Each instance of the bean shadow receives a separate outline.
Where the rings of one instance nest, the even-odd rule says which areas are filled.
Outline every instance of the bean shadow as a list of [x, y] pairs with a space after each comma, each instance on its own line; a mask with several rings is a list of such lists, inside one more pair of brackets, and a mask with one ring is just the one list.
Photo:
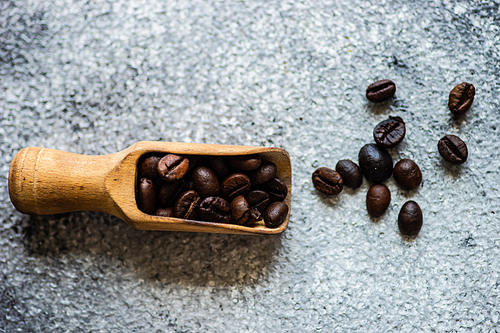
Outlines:
[[365, 105], [365, 109], [372, 114], [377, 115], [381, 115], [390, 113], [395, 111], [394, 108], [398, 108], [399, 104], [401, 104], [401, 102], [395, 97], [394, 97], [382, 102], [378, 103], [374, 103], [369, 101], [367, 101]]
[[315, 189], [312, 191], [316, 193], [313, 194], [318, 197], [322, 203], [329, 206], [334, 207], [336, 206], [339, 200], [339, 195], [328, 195], [323, 193], [316, 189]]
[[136, 230], [123, 221], [110, 215], [91, 212], [82, 212], [49, 216], [28, 216], [27, 226], [24, 230], [24, 238], [27, 249], [33, 256], [62, 256], [66, 254], [81, 255], [92, 257], [106, 257], [117, 260], [141, 279], [159, 282], [200, 286], [221, 286], [251, 284], [262, 278], [274, 267], [273, 263], [281, 246], [281, 235], [270, 235], [254, 236], [198, 233], [149, 231]]
[[458, 165], [450, 163], [441, 158], [440, 162], [440, 166], [445, 173], [446, 174], [454, 178], [458, 178], [462, 176], [463, 170], [463, 163], [462, 165]]

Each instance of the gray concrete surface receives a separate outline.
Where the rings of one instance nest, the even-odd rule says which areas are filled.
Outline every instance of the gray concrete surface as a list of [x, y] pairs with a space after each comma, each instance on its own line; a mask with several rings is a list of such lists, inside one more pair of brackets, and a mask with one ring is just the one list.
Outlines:
[[[0, 271], [0, 332], [500, 332], [500, 198], [500, 112], [499, 103], [500, 5], [499, 1], [365, 1], [246, 1], [0, 0]], [[8, 198], [7, 175], [11, 159], [24, 146], [39, 146], [86, 154], [106, 154], [119, 151], [140, 140], [153, 140], [285, 147], [293, 159], [293, 190], [291, 220], [287, 232], [274, 238], [189, 233], [137, 231], [115, 217], [91, 212], [32, 218], [16, 211]], [[390, 115], [400, 116], [407, 122], [407, 136], [400, 146], [390, 151], [395, 161], [404, 157], [415, 159], [422, 169], [424, 181], [419, 189], [410, 193], [399, 190], [392, 178], [386, 182], [393, 195], [387, 214], [376, 220], [370, 219], [365, 208], [366, 180], [360, 190], [347, 190], [332, 199], [315, 192], [309, 177], [318, 166], [334, 167], [338, 159], [356, 159], [361, 146], [372, 141], [373, 126]], [[411, 198], [419, 203], [424, 213], [424, 225], [417, 240], [407, 243], [398, 233], [396, 220], [401, 205]], [[463, 81], [474, 83], [477, 92], [473, 107], [462, 119], [453, 119], [446, 106], [450, 88]], [[445, 134], [459, 135], [469, 146], [469, 159], [463, 166], [450, 166], [440, 159], [436, 142]], [[397, 83], [396, 98], [379, 106], [367, 102], [363, 94], [368, 84], [386, 77]]]

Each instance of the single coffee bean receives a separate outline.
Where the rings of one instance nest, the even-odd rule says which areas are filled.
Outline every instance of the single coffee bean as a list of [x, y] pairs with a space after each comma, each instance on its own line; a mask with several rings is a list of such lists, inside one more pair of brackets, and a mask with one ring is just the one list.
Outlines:
[[220, 186], [218, 178], [215, 172], [208, 167], [198, 166], [193, 170], [192, 174], [192, 178], [195, 188], [199, 195], [203, 198], [211, 196], [215, 197], [219, 195], [220, 190]]
[[156, 210], [155, 215], [165, 217], [173, 217], [173, 207], [161, 208], [161, 207]]
[[393, 162], [392, 158], [388, 152], [383, 148], [379, 147], [374, 144], [367, 144], [361, 148], [358, 156], [359, 160], [359, 165], [364, 176], [371, 182], [376, 183], [380, 183], [388, 179], [392, 175], [393, 169]]
[[246, 171], [251, 171], [257, 169], [261, 164], [261, 160], [260, 156], [256, 155], [242, 155], [240, 156], [233, 156], [229, 157], [229, 162], [232, 167], [239, 170]]
[[249, 226], [263, 219], [262, 214], [258, 209], [257, 207], [251, 207], [250, 210], [249, 217], [245, 225]]
[[186, 190], [184, 178], [170, 183], [164, 182], [161, 187], [158, 194], [158, 199], [160, 207], [172, 206], [176, 199], [178, 195]]
[[204, 221], [211, 222], [225, 223], [229, 223], [231, 219], [231, 208], [228, 202], [222, 198], [218, 197], [207, 197], [201, 202], [198, 210], [200, 218]]
[[360, 168], [357, 164], [350, 160], [340, 160], [336, 165], [335, 169], [339, 173], [343, 180], [344, 185], [351, 188], [355, 189], [361, 186], [363, 178], [363, 175]]
[[277, 166], [272, 162], [266, 160], [262, 160], [260, 166], [256, 169], [250, 172], [249, 173], [248, 175], [251, 181], [252, 185], [259, 185], [264, 183], [270, 180], [276, 176], [277, 172]]
[[221, 182], [221, 188], [222, 196], [230, 201], [231, 201], [236, 197], [240, 195], [244, 195], [250, 191], [251, 187], [251, 182], [249, 177], [242, 173], [235, 173], [230, 175]]
[[271, 202], [280, 201], [284, 201], [288, 193], [288, 188], [284, 182], [279, 178], [278, 177], [274, 177], [274, 178], [266, 182], [261, 185], [261, 188], [268, 193], [271, 200]]
[[271, 228], [275, 228], [280, 226], [285, 220], [288, 214], [289, 208], [285, 203], [280, 201], [281, 202], [275, 202], [270, 204], [263, 215], [264, 220], [266, 227]]
[[342, 191], [343, 187], [343, 180], [339, 173], [329, 168], [324, 167], [320, 167], [312, 174], [312, 178], [313, 184], [317, 190], [325, 194], [332, 195], [337, 195]]
[[458, 137], [454, 135], [446, 135], [438, 141], [438, 150], [441, 156], [447, 161], [454, 164], [463, 164], [467, 160], [468, 154], [468, 150], [466, 144]]
[[469, 83], [464, 82], [455, 86], [451, 91], [449, 95], [449, 100], [448, 105], [450, 110], [454, 115], [459, 116], [464, 114], [468, 110], [469, 110], [473, 102], [475, 94], [475, 86]]
[[417, 188], [421, 184], [422, 180], [422, 175], [421, 171], [419, 167], [413, 160], [407, 159], [402, 159], [395, 164], [394, 171], [394, 178], [401, 188], [408, 190], [412, 190]]
[[231, 222], [238, 225], [244, 225], [248, 220], [250, 216], [250, 207], [244, 196], [240, 195], [233, 200], [230, 205], [231, 207], [231, 211], [232, 215], [231, 218]]
[[401, 234], [405, 236], [412, 237], [416, 237], [418, 234], [423, 224], [423, 215], [421, 210], [419, 206], [416, 202], [412, 201], [407, 201], [402, 207], [398, 216], [398, 226]]
[[370, 216], [376, 218], [382, 216], [390, 204], [391, 198], [390, 190], [385, 185], [381, 184], [376, 184], [371, 186], [367, 193], [366, 202], [367, 210]]
[[189, 167], [189, 162], [188, 158], [173, 154], [168, 154], [159, 161], [157, 169], [160, 176], [164, 181], [171, 182], [181, 179], [186, 173]]
[[406, 130], [404, 122], [402, 118], [398, 117], [392, 117], [390, 116], [388, 120], [385, 120], [376, 125], [373, 133], [376, 144], [381, 147], [386, 148], [391, 148], [397, 145], [404, 139]]
[[271, 202], [269, 194], [267, 192], [259, 190], [254, 190], [246, 194], [245, 198], [251, 208], [255, 207], [261, 214], [264, 213], [267, 208]]
[[180, 195], [174, 205], [173, 210], [174, 216], [178, 218], [182, 218], [192, 220], [196, 220], [198, 216], [198, 206], [200, 202], [200, 197], [197, 192], [192, 190], [188, 190]]
[[394, 82], [390, 80], [379, 80], [369, 85], [366, 91], [366, 96], [369, 101], [374, 102], [381, 102], [393, 97], [396, 91], [396, 86]]
[[151, 180], [143, 177], [140, 181], [138, 195], [138, 205], [140, 210], [147, 214], [154, 214], [157, 204], [157, 195], [156, 190], [154, 184]]
[[231, 173], [231, 169], [228, 163], [228, 158], [224, 156], [211, 156], [208, 160], [208, 164], [211, 168], [211, 169], [215, 171], [219, 178], [220, 179], [224, 179]]
[[148, 156], [140, 160], [142, 161], [139, 164], [139, 179], [146, 178], [153, 180], [153, 181], [160, 177], [159, 176], [157, 169], [158, 164], [161, 159], [161, 157], [160, 156], [152, 155], [153, 156]]

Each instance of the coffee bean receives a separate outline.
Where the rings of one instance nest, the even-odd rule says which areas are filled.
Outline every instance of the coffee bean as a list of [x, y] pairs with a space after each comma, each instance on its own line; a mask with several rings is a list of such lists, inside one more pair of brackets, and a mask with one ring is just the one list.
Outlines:
[[312, 180], [314, 185], [316, 189], [325, 194], [332, 195], [337, 195], [342, 191], [343, 187], [343, 180], [339, 173], [329, 168], [323, 167], [319, 167], [312, 175]]
[[382, 216], [388, 207], [390, 203], [391, 199], [391, 194], [389, 189], [385, 185], [381, 184], [376, 184], [371, 186], [367, 193], [366, 202], [367, 210], [370, 216], [376, 218]]
[[262, 184], [260, 187], [268, 193], [271, 200], [271, 202], [280, 201], [284, 201], [288, 193], [288, 188], [284, 182], [279, 178], [278, 177], [274, 177], [274, 178]]
[[394, 178], [401, 187], [406, 190], [412, 190], [417, 188], [421, 184], [422, 180], [422, 175], [421, 171], [419, 167], [413, 160], [407, 159], [402, 159], [395, 164], [394, 171]]
[[200, 197], [197, 192], [192, 190], [188, 190], [180, 195], [174, 205], [174, 216], [178, 218], [182, 218], [192, 220], [196, 220], [198, 216], [198, 206], [200, 202]]
[[161, 207], [156, 210], [155, 215], [165, 217], [173, 217], [173, 207], [163, 208], [162, 209]]
[[463, 164], [467, 160], [468, 154], [468, 150], [466, 144], [458, 137], [454, 135], [446, 135], [438, 141], [438, 150], [441, 156], [447, 161], [454, 164]]
[[198, 166], [193, 170], [192, 174], [192, 178], [195, 188], [199, 195], [203, 198], [211, 196], [215, 197], [219, 195], [220, 190], [220, 186], [218, 178], [215, 172], [208, 167]]
[[234, 173], [229, 176], [223, 180], [221, 184], [221, 188], [222, 196], [230, 201], [231, 201], [236, 197], [240, 195], [244, 195], [250, 191], [251, 187], [251, 182], [249, 177], [242, 173]]
[[228, 202], [222, 198], [218, 197], [207, 197], [201, 202], [198, 210], [200, 218], [204, 221], [211, 222], [225, 223], [229, 223], [231, 218], [231, 208]]
[[412, 201], [407, 201], [402, 207], [398, 216], [398, 226], [401, 234], [408, 237], [416, 237], [418, 234], [423, 224], [423, 215], [421, 210], [419, 206], [416, 202]]
[[242, 155], [240, 156], [233, 156], [229, 157], [229, 161], [230, 165], [236, 169], [244, 171], [251, 171], [257, 169], [261, 164], [261, 160], [260, 156], [256, 155]]
[[396, 91], [396, 86], [394, 82], [390, 80], [381, 80], [375, 82], [368, 86], [366, 92], [366, 96], [369, 101], [374, 102], [381, 102], [393, 97]]
[[275, 228], [280, 226], [285, 220], [288, 214], [289, 209], [287, 205], [283, 202], [275, 202], [270, 204], [263, 215], [264, 220], [266, 227], [271, 228]]
[[147, 178], [152, 180], [156, 180], [159, 176], [157, 169], [158, 164], [162, 157], [154, 155], [152, 155], [144, 158], [141, 158], [141, 162], [139, 162], [139, 179], [143, 178]]
[[186, 173], [189, 167], [189, 162], [188, 158], [173, 154], [168, 154], [161, 159], [158, 164], [157, 169], [159, 174], [164, 181], [171, 182], [182, 178]]
[[376, 183], [380, 183], [388, 179], [392, 175], [393, 167], [393, 163], [392, 158], [388, 152], [383, 148], [379, 147], [374, 144], [367, 144], [361, 148], [358, 156], [359, 158], [359, 165], [364, 176], [371, 182]]
[[208, 159], [208, 164], [211, 168], [211, 169], [215, 171], [219, 178], [219, 179], [223, 179], [227, 177], [231, 172], [231, 169], [228, 163], [228, 158], [224, 156], [210, 156]]
[[381, 147], [386, 148], [391, 148], [397, 145], [404, 139], [406, 130], [404, 122], [402, 118], [398, 117], [389, 117], [389, 119], [383, 121], [376, 125], [373, 133], [376, 144]]
[[178, 195], [186, 190], [187, 190], [185, 184], [184, 179], [180, 179], [170, 183], [164, 182], [163, 183], [159, 191], [158, 196], [159, 206], [164, 207], [171, 206], [175, 201]]
[[240, 195], [235, 198], [230, 204], [231, 208], [231, 222], [238, 225], [244, 225], [248, 220], [250, 216], [250, 207], [244, 196]]
[[253, 207], [257, 208], [260, 213], [263, 214], [271, 202], [269, 194], [267, 192], [259, 190], [254, 190], [246, 194], [245, 198], [249, 205], [253, 208]]
[[469, 110], [473, 102], [475, 94], [475, 86], [469, 83], [464, 82], [455, 86], [451, 91], [449, 95], [449, 100], [448, 105], [450, 110], [454, 115], [459, 116], [464, 114], [468, 110]]
[[152, 214], [155, 212], [157, 204], [157, 195], [155, 187], [152, 181], [146, 178], [142, 178], [140, 181], [138, 195], [138, 206], [140, 210], [147, 214]]
[[269, 161], [263, 159], [260, 165], [256, 170], [250, 171], [248, 175], [251, 181], [252, 185], [258, 185], [266, 182], [270, 180], [276, 176], [277, 172], [277, 166], [273, 163]]
[[262, 220], [262, 213], [256, 208], [258, 207], [251, 207], [250, 209], [249, 218], [245, 224], [245, 225], [249, 226], [261, 220]]
[[360, 168], [357, 164], [350, 160], [341, 160], [337, 162], [337, 163], [335, 168], [342, 178], [345, 186], [355, 189], [361, 186], [363, 178], [363, 175]]

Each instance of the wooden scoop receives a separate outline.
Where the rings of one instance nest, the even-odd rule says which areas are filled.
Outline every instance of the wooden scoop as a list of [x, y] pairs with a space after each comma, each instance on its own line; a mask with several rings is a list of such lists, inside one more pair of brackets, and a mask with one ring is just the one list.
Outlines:
[[267, 228], [262, 221], [251, 227], [231, 224], [195, 221], [177, 218], [148, 215], [137, 208], [135, 193], [138, 159], [146, 153], [169, 153], [185, 155], [214, 155], [223, 156], [257, 154], [277, 165], [278, 175], [288, 187], [288, 195], [284, 202], [291, 208], [291, 167], [290, 156], [284, 149], [260, 147], [183, 143], [155, 142], [144, 141], [139, 142], [120, 152], [101, 156], [90, 156], [71, 153], [47, 148], [33, 147], [23, 148], [12, 160], [9, 172], [9, 192], [12, 203], [20, 212], [33, 215], [43, 215], [82, 211], [95, 211], [111, 214], [122, 219], [134, 228], [144, 230], [181, 231], [242, 234], [280, 234], [287, 228], [290, 215], [290, 210], [284, 222], [277, 228]]

